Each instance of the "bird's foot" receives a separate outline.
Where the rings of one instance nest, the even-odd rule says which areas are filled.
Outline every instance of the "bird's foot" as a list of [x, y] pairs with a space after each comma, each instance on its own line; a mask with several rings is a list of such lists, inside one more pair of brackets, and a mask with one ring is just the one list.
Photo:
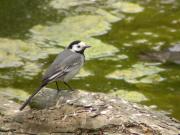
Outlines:
[[74, 89], [68, 89], [73, 92], [74, 91], [76, 90]]

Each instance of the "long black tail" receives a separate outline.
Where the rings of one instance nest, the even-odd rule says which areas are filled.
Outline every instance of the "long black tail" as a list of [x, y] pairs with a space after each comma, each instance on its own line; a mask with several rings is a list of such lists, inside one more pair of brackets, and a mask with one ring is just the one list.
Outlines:
[[19, 109], [21, 111], [27, 106], [25, 105], [29, 105], [28, 104], [35, 95], [46, 85], [47, 85], [47, 83], [43, 83], [45, 84], [42, 84], [39, 88], [35, 90], [33, 94], [27, 99]]

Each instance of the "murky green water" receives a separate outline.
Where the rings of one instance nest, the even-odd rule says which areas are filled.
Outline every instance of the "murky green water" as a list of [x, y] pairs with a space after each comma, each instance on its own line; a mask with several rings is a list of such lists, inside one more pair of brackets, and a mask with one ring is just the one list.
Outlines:
[[[92, 44], [95, 49], [87, 52], [89, 60], [85, 64], [85, 70], [86, 74], [81, 73], [81, 77], [73, 80], [69, 83], [75, 88], [91, 91], [97, 91], [109, 93], [120, 93], [121, 96], [133, 101], [141, 101], [142, 104], [151, 105], [157, 105], [159, 109], [169, 111], [175, 118], [180, 119], [180, 90], [179, 86], [180, 78], [179, 65], [144, 62], [137, 57], [139, 53], [166, 47], [176, 43], [180, 42], [180, 2], [177, 0], [161, 0], [133, 1], [136, 5], [129, 3], [118, 4], [119, 0], [85, 1], [78, 2], [75, 0], [68, 0], [68, 2], [74, 4], [60, 3], [59, 5], [58, 0], [16, 0], [12, 1], [6, 0], [2, 0], [0, 3], [0, 59], [0, 86], [2, 89], [7, 87], [19, 89], [31, 93], [40, 83], [42, 74], [47, 67], [53, 60], [58, 52], [62, 50], [62, 46], [77, 38]], [[48, 86], [55, 88], [55, 83]], [[53, 2], [56, 2], [55, 7]], [[65, 88], [63, 84], [60, 85]], [[96, 58], [100, 56], [102, 58]]]

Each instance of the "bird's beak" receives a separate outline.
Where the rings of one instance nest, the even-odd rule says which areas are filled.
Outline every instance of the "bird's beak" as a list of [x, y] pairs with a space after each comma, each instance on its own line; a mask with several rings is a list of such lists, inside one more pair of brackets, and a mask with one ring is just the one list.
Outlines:
[[90, 48], [92, 46], [86, 45], [85, 44], [84, 48]]

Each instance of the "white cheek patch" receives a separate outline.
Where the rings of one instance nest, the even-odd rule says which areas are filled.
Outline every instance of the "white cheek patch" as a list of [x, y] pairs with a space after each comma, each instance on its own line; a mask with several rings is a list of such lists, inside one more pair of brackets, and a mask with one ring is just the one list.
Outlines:
[[[78, 52], [82, 50], [83, 50], [83, 48], [87, 45], [83, 42], [80, 42], [80, 43], [73, 45], [71, 51], [74, 52]], [[78, 47], [79, 46], [81, 47]]]
[[74, 46], [73, 45], [72, 49], [70, 49], [72, 52], [76, 52], [77, 49], [76, 48], [78, 47]]
[[[72, 46], [74, 47], [70, 50], [74, 52], [75, 52], [83, 50], [82, 49], [82, 45], [79, 44], [79, 45]], [[79, 46], [81, 47], [76, 47]]]

